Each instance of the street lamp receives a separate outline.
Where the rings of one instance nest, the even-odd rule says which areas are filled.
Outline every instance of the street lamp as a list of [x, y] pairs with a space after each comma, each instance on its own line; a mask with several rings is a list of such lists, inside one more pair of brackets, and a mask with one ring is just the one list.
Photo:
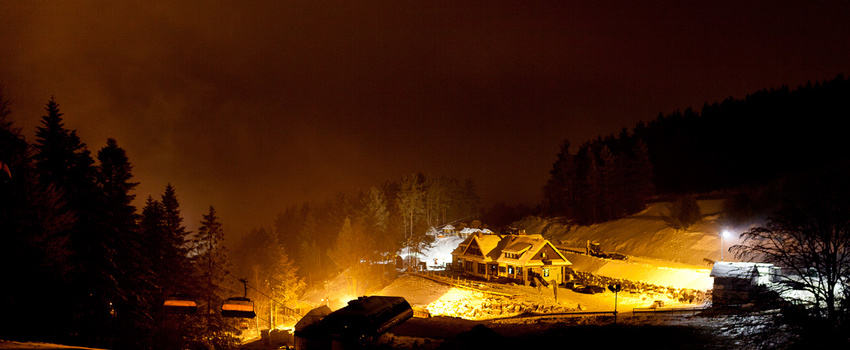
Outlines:
[[721, 257], [720, 261], [723, 261], [723, 242], [724, 238], [727, 238], [730, 234], [730, 232], [729, 231], [724, 229], [720, 234], [720, 251]]

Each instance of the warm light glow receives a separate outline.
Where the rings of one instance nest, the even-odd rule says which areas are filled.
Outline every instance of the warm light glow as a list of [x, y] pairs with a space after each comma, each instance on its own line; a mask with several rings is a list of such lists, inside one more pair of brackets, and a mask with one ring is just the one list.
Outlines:
[[252, 312], [253, 310], [253, 305], [250, 305], [234, 304], [227, 303], [222, 305], [222, 311], [235, 311]]
[[164, 302], [164, 306], [185, 307], [196, 307], [197, 305], [194, 301], [188, 300], [167, 300]]
[[724, 238], [729, 238], [733, 235], [732, 234], [729, 230], [724, 230], [721, 232], [721, 236]]

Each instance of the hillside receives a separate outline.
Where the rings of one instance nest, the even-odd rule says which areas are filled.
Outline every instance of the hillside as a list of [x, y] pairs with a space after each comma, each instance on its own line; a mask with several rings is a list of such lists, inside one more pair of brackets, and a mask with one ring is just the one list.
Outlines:
[[728, 252], [728, 247], [739, 243], [738, 236], [747, 227], [735, 227], [724, 225], [722, 218], [723, 200], [700, 200], [698, 202], [703, 217], [702, 221], [685, 231], [670, 228], [664, 218], [668, 211], [666, 202], [651, 203], [645, 210], [625, 218], [603, 223], [586, 226], [565, 225], [557, 220], [537, 217], [528, 217], [514, 224], [518, 228], [525, 229], [528, 234], [540, 234], [559, 246], [573, 248], [584, 252], [587, 239], [600, 243], [603, 250], [623, 253], [631, 256], [642, 257], [692, 265], [709, 267], [704, 259], [720, 261], [720, 233], [725, 229], [733, 233], [723, 242], [724, 260], [732, 260], [732, 254]]

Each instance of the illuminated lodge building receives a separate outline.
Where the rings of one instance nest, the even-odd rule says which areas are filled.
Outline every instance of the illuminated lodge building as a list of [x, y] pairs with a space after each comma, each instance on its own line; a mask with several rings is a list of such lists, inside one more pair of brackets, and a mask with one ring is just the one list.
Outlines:
[[547, 240], [538, 234], [528, 235], [507, 235], [483, 234], [479, 232], [470, 236], [460, 244], [452, 253], [455, 269], [462, 269], [466, 274], [487, 279], [505, 279], [509, 282], [530, 285], [537, 277], [547, 282], [564, 283], [569, 277], [571, 263]]

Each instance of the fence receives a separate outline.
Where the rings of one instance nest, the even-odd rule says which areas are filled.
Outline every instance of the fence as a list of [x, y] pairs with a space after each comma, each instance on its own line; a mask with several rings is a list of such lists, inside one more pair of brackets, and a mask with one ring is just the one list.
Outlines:
[[699, 312], [704, 311], [709, 309], [702, 307], [700, 308], [634, 308], [632, 312], [634, 315], [643, 314], [657, 314], [661, 313], [666, 314], [683, 314], [690, 313], [695, 315]]
[[514, 298], [518, 296], [517, 294], [513, 294], [487, 290], [476, 286], [477, 283], [458, 277], [448, 276], [448, 277], [428, 271], [430, 272], [413, 274], [436, 282], [446, 284], [452, 286], [477, 292], [510, 298]]

